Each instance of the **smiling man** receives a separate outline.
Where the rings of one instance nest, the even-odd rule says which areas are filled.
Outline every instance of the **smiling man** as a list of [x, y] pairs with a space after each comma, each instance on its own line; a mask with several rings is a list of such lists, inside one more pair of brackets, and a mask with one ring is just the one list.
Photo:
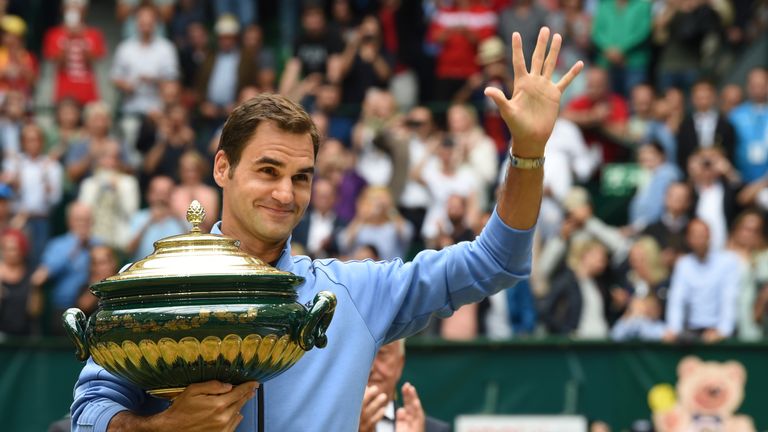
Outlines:
[[319, 141], [316, 127], [303, 109], [282, 96], [260, 95], [235, 109], [225, 125], [214, 166], [214, 178], [223, 191], [223, 217], [213, 230], [240, 240], [242, 249], [279, 268], [304, 277], [306, 282], [297, 289], [300, 303], [310, 301], [319, 290], [331, 290], [339, 302], [328, 333], [328, 347], [307, 352], [301, 361], [281, 375], [263, 384], [263, 400], [253, 401], [255, 382], [234, 387], [217, 381], [191, 385], [171, 403], [149, 397], [142, 389], [114, 376], [89, 360], [76, 385], [72, 414], [74, 431], [254, 431], [260, 428], [258, 419], [262, 417], [266, 431], [357, 431], [364, 393], [373, 358], [381, 346], [420, 331], [433, 316], [447, 317], [464, 304], [476, 302], [530, 275], [532, 237], [542, 195], [544, 146], [554, 126], [562, 93], [583, 66], [579, 61], [556, 85], [551, 80], [561, 42], [557, 34], [545, 59], [550, 30], [541, 30], [529, 73], [524, 62], [519, 33], [512, 38], [515, 79], [514, 96], [509, 100], [499, 89], [489, 88], [485, 93], [497, 104], [513, 138], [512, 162], [496, 208], [482, 234], [475, 240], [438, 251], [424, 251], [407, 264], [399, 260], [384, 262], [363, 261], [311, 260], [305, 256], [292, 257], [288, 239], [309, 203], [314, 162]]

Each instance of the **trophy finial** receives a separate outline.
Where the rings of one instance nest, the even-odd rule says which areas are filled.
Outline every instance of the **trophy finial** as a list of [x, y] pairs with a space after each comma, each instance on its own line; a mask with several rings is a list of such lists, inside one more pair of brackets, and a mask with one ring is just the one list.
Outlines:
[[206, 213], [204, 208], [197, 200], [193, 200], [187, 210], [186, 215], [186, 219], [192, 226], [191, 232], [196, 233], [202, 232], [201, 231], [199, 226], [205, 218]]

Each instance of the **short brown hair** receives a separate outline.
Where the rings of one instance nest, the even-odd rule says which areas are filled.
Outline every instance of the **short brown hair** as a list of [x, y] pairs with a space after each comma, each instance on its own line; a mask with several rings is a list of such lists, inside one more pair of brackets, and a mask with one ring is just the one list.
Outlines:
[[236, 167], [239, 162], [243, 149], [254, 134], [260, 123], [267, 121], [271, 121], [280, 129], [286, 132], [298, 134], [308, 133], [312, 139], [314, 154], [316, 158], [320, 141], [317, 129], [310, 116], [301, 106], [282, 95], [263, 93], [241, 104], [233, 110], [223, 127], [218, 149], [224, 151], [232, 168]]

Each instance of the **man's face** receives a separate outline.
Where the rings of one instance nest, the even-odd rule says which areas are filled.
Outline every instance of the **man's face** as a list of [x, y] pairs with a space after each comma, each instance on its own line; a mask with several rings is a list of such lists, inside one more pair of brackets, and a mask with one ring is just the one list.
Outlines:
[[68, 226], [70, 231], [81, 239], [85, 239], [89, 237], [92, 224], [92, 214], [90, 209], [84, 205], [76, 204], [70, 207], [68, 218]]
[[154, 34], [155, 29], [156, 19], [154, 13], [151, 9], [147, 8], [143, 8], [138, 11], [136, 17], [136, 21], [138, 33], [143, 37], [149, 37]]
[[693, 253], [701, 257], [706, 256], [709, 246], [709, 239], [710, 235], [708, 226], [699, 220], [696, 220], [691, 222], [687, 230], [686, 237], [687, 244]]
[[605, 71], [598, 69], [591, 69], [586, 76], [586, 94], [589, 99], [593, 101], [600, 101], [608, 95], [608, 77]]
[[687, 212], [690, 206], [691, 196], [690, 191], [687, 186], [680, 184], [672, 184], [667, 190], [665, 204], [668, 211], [677, 216], [681, 215]]
[[402, 374], [405, 358], [404, 353], [400, 344], [403, 343], [398, 341], [382, 346], [375, 357], [369, 377], [368, 382], [368, 386], [375, 385], [391, 399], [395, 393], [395, 388]]
[[768, 100], [768, 72], [762, 69], [757, 69], [749, 72], [747, 83], [747, 91], [749, 99], [754, 103], [765, 104]]
[[314, 189], [314, 194], [312, 198], [313, 208], [319, 212], [324, 213], [333, 209], [335, 202], [335, 192], [332, 184], [326, 180], [322, 180], [317, 182]]
[[232, 167], [223, 151], [217, 153], [214, 168], [214, 178], [223, 191], [223, 208], [222, 219], [226, 230], [242, 236], [246, 235], [250, 237], [240, 239], [245, 243], [252, 240], [270, 245], [285, 242], [300, 220], [309, 203], [314, 169], [314, 151], [310, 134], [295, 134], [281, 130], [271, 122], [261, 122], [247, 143], [236, 166]]
[[167, 177], [157, 177], [151, 181], [147, 195], [147, 202], [152, 206], [159, 206], [166, 207], [170, 205], [170, 199], [175, 186], [172, 180]]
[[647, 170], [654, 170], [663, 163], [663, 156], [654, 146], [648, 145], [643, 145], [638, 151], [638, 162], [641, 167]]
[[696, 111], [701, 112], [709, 111], [715, 107], [716, 103], [716, 96], [715, 89], [708, 84], [699, 84], [693, 88], [691, 101]]
[[641, 117], [649, 117], [651, 116], [654, 100], [654, 96], [652, 88], [646, 85], [639, 85], [632, 90], [632, 106], [635, 113]]

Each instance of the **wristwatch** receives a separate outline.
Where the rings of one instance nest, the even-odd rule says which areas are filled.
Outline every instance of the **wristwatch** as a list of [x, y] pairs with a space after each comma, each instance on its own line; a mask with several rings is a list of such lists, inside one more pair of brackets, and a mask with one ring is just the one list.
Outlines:
[[543, 167], [545, 161], [545, 157], [535, 158], [523, 158], [515, 156], [512, 151], [512, 148], [510, 148], [509, 153], [511, 166], [520, 169], [535, 169]]

